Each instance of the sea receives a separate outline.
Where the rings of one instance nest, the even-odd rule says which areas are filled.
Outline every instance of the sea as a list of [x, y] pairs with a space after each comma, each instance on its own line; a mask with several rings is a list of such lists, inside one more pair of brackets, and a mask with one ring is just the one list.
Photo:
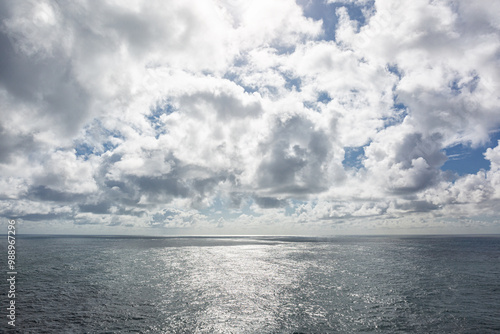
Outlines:
[[3, 279], [0, 288], [2, 311], [0, 331], [8, 333], [296, 333], [500, 333], [500, 236], [381, 236], [319, 237], [159, 237], [76, 236], [18, 236], [16, 240], [15, 327], [8, 325], [7, 238], [0, 240], [0, 249], [5, 258], [1, 263]]

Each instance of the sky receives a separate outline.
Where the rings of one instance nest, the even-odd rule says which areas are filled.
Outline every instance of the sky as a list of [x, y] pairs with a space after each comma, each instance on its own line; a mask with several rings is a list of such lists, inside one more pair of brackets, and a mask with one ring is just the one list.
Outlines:
[[14, 1], [0, 0], [0, 218], [6, 232], [7, 219], [17, 219], [17, 233], [177, 235], [276, 234], [285, 235], [500, 233], [500, 1], [490, 0], [271, 0], [202, 0]]

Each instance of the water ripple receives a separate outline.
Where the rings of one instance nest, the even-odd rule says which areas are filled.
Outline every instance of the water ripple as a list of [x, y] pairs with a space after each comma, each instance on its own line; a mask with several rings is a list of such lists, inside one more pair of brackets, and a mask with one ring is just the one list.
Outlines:
[[114, 238], [39, 238], [19, 240], [18, 313], [17, 322], [23, 333], [286, 333], [385, 332], [427, 333], [431, 332], [492, 333], [499, 330], [500, 286], [498, 282], [500, 245], [500, 238], [392, 238], [291, 239], [211, 238], [124, 239]]

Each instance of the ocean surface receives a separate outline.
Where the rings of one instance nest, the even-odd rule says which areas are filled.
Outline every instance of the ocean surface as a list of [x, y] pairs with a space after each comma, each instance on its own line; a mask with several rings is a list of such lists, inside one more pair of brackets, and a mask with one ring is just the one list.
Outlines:
[[[16, 331], [22, 333], [382, 333], [500, 333], [500, 237], [452, 237], [448, 236], [420, 237], [349, 237], [327, 238], [277, 237], [169, 238], [124, 237], [32, 237], [16, 238], [17, 273], [16, 290]], [[1, 279], [2, 317], [0, 331], [7, 328], [7, 282]], [[7, 244], [4, 237], [0, 243], [6, 261], [1, 260], [3, 275], [7, 279]]]

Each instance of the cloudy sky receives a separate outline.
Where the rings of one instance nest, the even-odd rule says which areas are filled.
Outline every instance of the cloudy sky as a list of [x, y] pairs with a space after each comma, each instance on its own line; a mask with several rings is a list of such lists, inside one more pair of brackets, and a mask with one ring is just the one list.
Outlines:
[[500, 233], [500, 2], [495, 0], [252, 0], [208, 0], [0, 1], [0, 214], [4, 228], [9, 217], [19, 219], [19, 233], [197, 234], [496, 233]]

